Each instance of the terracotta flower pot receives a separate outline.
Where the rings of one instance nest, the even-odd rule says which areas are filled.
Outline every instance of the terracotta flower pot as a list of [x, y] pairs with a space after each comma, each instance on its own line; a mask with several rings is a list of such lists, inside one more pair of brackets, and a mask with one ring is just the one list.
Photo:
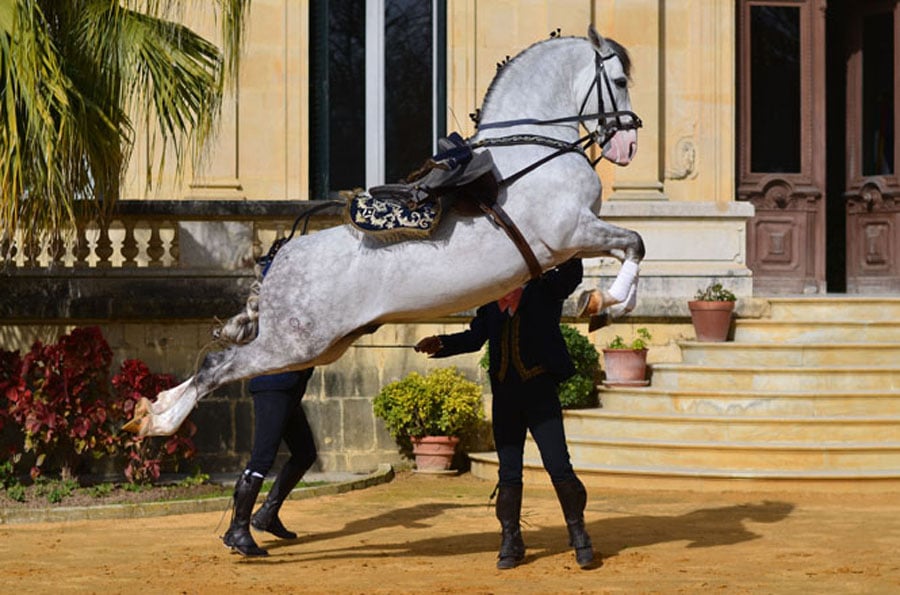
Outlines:
[[460, 438], [453, 436], [424, 436], [411, 438], [416, 463], [417, 471], [421, 473], [444, 473], [449, 470]]
[[646, 386], [649, 382], [646, 378], [646, 369], [647, 349], [615, 349], [605, 348], [603, 351], [606, 375], [605, 386]]
[[730, 328], [732, 315], [735, 305], [735, 301], [689, 301], [688, 303], [695, 332], [698, 341], [709, 342], [720, 342], [727, 341]]

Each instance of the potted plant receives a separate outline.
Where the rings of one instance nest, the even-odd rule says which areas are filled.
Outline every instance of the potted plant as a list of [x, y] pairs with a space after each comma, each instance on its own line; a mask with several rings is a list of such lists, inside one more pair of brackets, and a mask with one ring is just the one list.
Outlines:
[[723, 287], [721, 283], [715, 281], [705, 288], [697, 291], [693, 301], [689, 301], [688, 304], [697, 341], [716, 342], [722, 342], [727, 340], [736, 299], [735, 294]]
[[649, 341], [653, 338], [647, 328], [641, 327], [636, 330], [636, 335], [630, 343], [626, 342], [621, 336], [617, 335], [611, 340], [603, 350], [606, 375], [605, 386], [645, 386], [650, 383], [646, 378], [646, 361]]
[[435, 369], [424, 376], [416, 372], [412, 372], [402, 379], [384, 386], [373, 401], [374, 411], [377, 416], [384, 420], [390, 433], [405, 448], [411, 447], [416, 461], [417, 470], [421, 472], [447, 472], [450, 468], [455, 451], [461, 437], [476, 429], [484, 419], [481, 385], [469, 380], [454, 367]]

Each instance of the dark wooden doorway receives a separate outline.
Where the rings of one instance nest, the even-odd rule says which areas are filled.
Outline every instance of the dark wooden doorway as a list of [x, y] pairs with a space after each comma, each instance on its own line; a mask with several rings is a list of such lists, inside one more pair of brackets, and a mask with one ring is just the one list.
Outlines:
[[753, 202], [757, 212], [748, 229], [748, 261], [753, 272], [755, 294], [883, 293], [900, 291], [900, 182], [900, 154], [895, 127], [900, 109], [897, 75], [900, 59], [900, 2], [893, 0], [741, 0], [738, 11], [738, 199]]

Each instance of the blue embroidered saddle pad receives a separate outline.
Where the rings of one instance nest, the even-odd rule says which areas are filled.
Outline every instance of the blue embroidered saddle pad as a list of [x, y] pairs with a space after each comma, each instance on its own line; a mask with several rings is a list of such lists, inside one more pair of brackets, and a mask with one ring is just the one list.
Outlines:
[[381, 194], [373, 196], [366, 192], [360, 192], [350, 199], [347, 209], [348, 218], [351, 225], [368, 235], [397, 239], [413, 237], [427, 237], [438, 224], [441, 214], [441, 202], [429, 200], [417, 203], [413, 201], [402, 200]]

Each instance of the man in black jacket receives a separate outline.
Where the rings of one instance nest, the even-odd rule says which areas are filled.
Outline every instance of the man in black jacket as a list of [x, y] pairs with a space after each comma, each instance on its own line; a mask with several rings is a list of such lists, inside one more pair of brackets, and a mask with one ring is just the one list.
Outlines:
[[561, 505], [578, 564], [583, 568], [590, 566], [594, 557], [591, 541], [585, 529], [583, 513], [586, 503], [586, 490], [572, 468], [566, 442], [557, 386], [576, 372], [559, 327], [563, 303], [581, 282], [583, 272], [581, 259], [572, 259], [496, 301], [479, 308], [467, 331], [424, 338], [416, 346], [416, 350], [438, 358], [479, 350], [487, 340], [489, 344], [489, 372], [493, 396], [492, 407], [492, 428], [499, 461], [496, 512], [503, 533], [497, 564], [498, 569], [513, 568], [524, 559], [525, 548], [519, 524], [522, 496], [523, 453], [526, 431], [530, 431], [539, 448], [544, 467], [550, 476]]

